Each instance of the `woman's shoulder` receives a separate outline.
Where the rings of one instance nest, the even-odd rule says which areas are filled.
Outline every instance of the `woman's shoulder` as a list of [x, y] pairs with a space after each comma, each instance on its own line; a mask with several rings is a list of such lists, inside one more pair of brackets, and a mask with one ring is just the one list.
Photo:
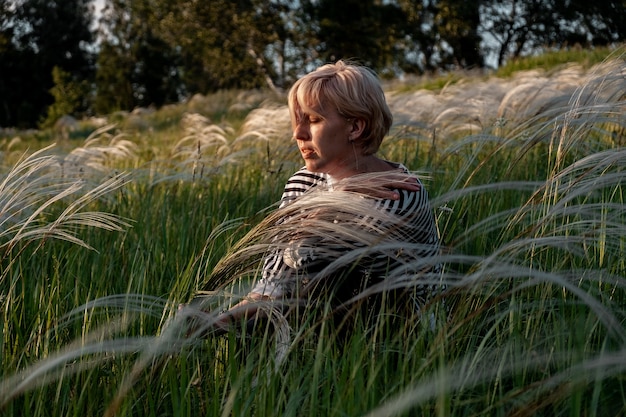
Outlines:
[[410, 172], [409, 170], [403, 163], [386, 160], [382, 160], [394, 169], [403, 172], [403, 173], [410, 174]]

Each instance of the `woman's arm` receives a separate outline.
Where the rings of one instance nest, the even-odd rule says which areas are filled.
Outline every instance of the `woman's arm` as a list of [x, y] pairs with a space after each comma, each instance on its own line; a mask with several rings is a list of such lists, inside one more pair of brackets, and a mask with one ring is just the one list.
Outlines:
[[224, 333], [228, 331], [232, 325], [236, 325], [242, 322], [243, 320], [248, 321], [266, 317], [266, 313], [260, 308], [260, 303], [271, 300], [268, 296], [253, 292], [251, 292], [242, 300], [233, 306], [218, 315], [215, 325], [215, 330], [219, 333]]

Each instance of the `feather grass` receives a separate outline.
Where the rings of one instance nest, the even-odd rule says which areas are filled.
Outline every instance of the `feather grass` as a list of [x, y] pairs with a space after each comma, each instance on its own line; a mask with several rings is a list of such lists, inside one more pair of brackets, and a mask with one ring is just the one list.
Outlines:
[[[431, 259], [412, 259], [390, 273], [390, 279], [349, 301], [356, 304], [365, 296], [395, 288], [410, 288], [416, 284], [445, 285], [447, 290], [422, 307], [422, 315], [409, 317], [387, 337], [383, 329], [394, 312], [388, 312], [373, 331], [357, 330], [341, 349], [334, 343], [325, 303], [318, 315], [304, 316], [298, 326], [272, 315], [278, 337], [265, 328], [257, 335], [242, 333], [201, 341], [199, 336], [213, 325], [219, 311], [244, 296], [258, 276], [262, 256], [274, 248], [285, 248], [297, 238], [326, 239], [330, 244], [321, 249], [334, 259], [319, 276], [323, 277], [354, 263], [369, 252], [411, 249], [397, 227], [368, 201], [349, 192], [314, 193], [258, 222], [249, 218], [224, 221], [206, 241], [186, 267], [167, 297], [142, 294], [106, 295], [80, 305], [56, 321], [53, 330], [81, 328], [81, 337], [34, 362], [25, 359], [19, 370], [2, 378], [2, 403], [5, 407], [48, 385], [67, 386], [69, 376], [77, 377], [124, 356], [128, 363], [113, 370], [116, 393], [100, 412], [122, 413], [141, 406], [141, 395], [184, 405], [184, 410], [211, 410], [214, 414], [299, 415], [543, 415], [619, 414], [624, 385], [626, 265], [624, 259], [626, 228], [623, 189], [624, 152], [619, 136], [624, 130], [624, 62], [622, 57], [586, 72], [570, 67], [553, 74], [526, 72], [509, 81], [493, 80], [479, 87], [453, 85], [436, 94], [417, 92], [410, 96], [390, 95], [396, 118], [394, 135], [409, 146], [432, 146], [432, 206], [439, 211], [439, 226], [446, 246], [441, 254]], [[275, 144], [286, 138], [283, 125], [284, 107], [252, 113], [241, 134], [227, 141], [233, 147], [255, 142]], [[23, 197], [8, 199], [29, 216], [39, 209], [40, 200]], [[132, 329], [144, 315], [158, 322], [158, 330], [148, 336]], [[200, 287], [203, 303], [177, 311], [178, 301]], [[353, 226], [357, 216], [383, 216], [375, 231]], [[250, 231], [221, 253], [213, 241], [244, 232]], [[16, 190], [38, 171], [27, 168], [14, 176]], [[445, 263], [444, 275], [434, 276], [420, 272], [433, 263]], [[190, 377], [186, 367], [194, 354], [200, 357]], [[189, 336], [189, 320], [199, 321], [202, 326]], [[285, 215], [297, 220], [298, 228], [279, 221]], [[348, 253], [335, 251], [333, 245], [353, 247]], [[463, 103], [472, 108], [456, 118]], [[276, 117], [275, 126], [260, 121]], [[6, 225], [20, 220], [9, 216]], [[273, 314], [275, 305], [263, 304]], [[369, 186], [376, 179], [363, 178]], [[208, 198], [219, 200], [217, 191]]]
[[[0, 187], [0, 217], [3, 228], [0, 237], [3, 241], [2, 247], [7, 254], [16, 244], [49, 238], [63, 239], [79, 245], [92, 248], [76, 235], [76, 230], [82, 226], [93, 227], [115, 231], [123, 231], [129, 224], [118, 217], [109, 213], [85, 211], [88, 205], [94, 201], [123, 186], [127, 181], [127, 176], [120, 175], [107, 179], [96, 187], [85, 191], [85, 181], [60, 178], [56, 175], [59, 162], [55, 156], [44, 155], [51, 147], [41, 150], [23, 159], [4, 177]], [[46, 215], [53, 205], [67, 200], [67, 206], [51, 221]]]

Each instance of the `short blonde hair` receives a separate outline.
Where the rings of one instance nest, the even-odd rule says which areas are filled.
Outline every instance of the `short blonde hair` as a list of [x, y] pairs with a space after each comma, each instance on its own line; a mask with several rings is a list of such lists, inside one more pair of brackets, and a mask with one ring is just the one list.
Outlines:
[[376, 74], [368, 68], [341, 60], [333, 64], [326, 64], [299, 79], [292, 87], [288, 96], [290, 114], [293, 122], [302, 107], [312, 107], [318, 105], [333, 105], [339, 114], [346, 119], [359, 119], [365, 121], [365, 128], [360, 140], [365, 155], [377, 153], [383, 139], [390, 129], [393, 119], [391, 112], [387, 104], [381, 84]]

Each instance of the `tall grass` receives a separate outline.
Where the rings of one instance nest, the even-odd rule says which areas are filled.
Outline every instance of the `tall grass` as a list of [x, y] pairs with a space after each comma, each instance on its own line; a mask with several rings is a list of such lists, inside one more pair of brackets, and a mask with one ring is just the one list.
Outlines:
[[[4, 252], [2, 276], [2, 326], [0, 402], [6, 415], [278, 415], [292, 416], [311, 415], [490, 415], [623, 415], [626, 411], [626, 338], [624, 310], [626, 303], [626, 218], [624, 199], [626, 66], [622, 54], [589, 69], [568, 67], [559, 71], [522, 73], [507, 79], [462, 80], [434, 94], [423, 90], [388, 93], [396, 121], [381, 154], [424, 174], [445, 247], [438, 261], [446, 265], [442, 277], [422, 276], [423, 259], [407, 264], [394, 283], [403, 287], [442, 279], [448, 290], [432, 298], [419, 314], [400, 321], [382, 319], [373, 325], [356, 316], [348, 339], [336, 341], [336, 324], [321, 310], [305, 310], [299, 321], [275, 316], [275, 325], [208, 338], [186, 337], [188, 318], [212, 321], [219, 310], [245, 294], [258, 272], [258, 259], [272, 242], [295, 231], [272, 225], [272, 215], [284, 181], [300, 164], [291, 144], [285, 105], [242, 103], [233, 122], [187, 108], [179, 128], [162, 137], [145, 129], [140, 136], [106, 127], [60, 159], [91, 155], [76, 173], [93, 198], [62, 197], [72, 183], [57, 170], [45, 177], [61, 184], [52, 188], [30, 167], [37, 158], [59, 162], [50, 148], [17, 163], [5, 177], [2, 195], [3, 242], [10, 242], [24, 230], [45, 230], [32, 245], [18, 239]], [[338, 207], [346, 213], [367, 208], [347, 203], [349, 194], [301, 201], [304, 209]], [[320, 233], [330, 230], [373, 245], [383, 244], [318, 217], [307, 230]], [[190, 308], [177, 313], [179, 305], [201, 292], [207, 311]], [[40, 197], [30, 197], [26, 190], [41, 186]], [[351, 262], [359, 253], [351, 252], [337, 262]], [[384, 245], [406, 245], [392, 237]], [[194, 110], [201, 110], [203, 101], [196, 97]], [[240, 121], [242, 108], [254, 108]], [[122, 186], [117, 171], [127, 171]], [[97, 187], [98, 174], [109, 181]]]

